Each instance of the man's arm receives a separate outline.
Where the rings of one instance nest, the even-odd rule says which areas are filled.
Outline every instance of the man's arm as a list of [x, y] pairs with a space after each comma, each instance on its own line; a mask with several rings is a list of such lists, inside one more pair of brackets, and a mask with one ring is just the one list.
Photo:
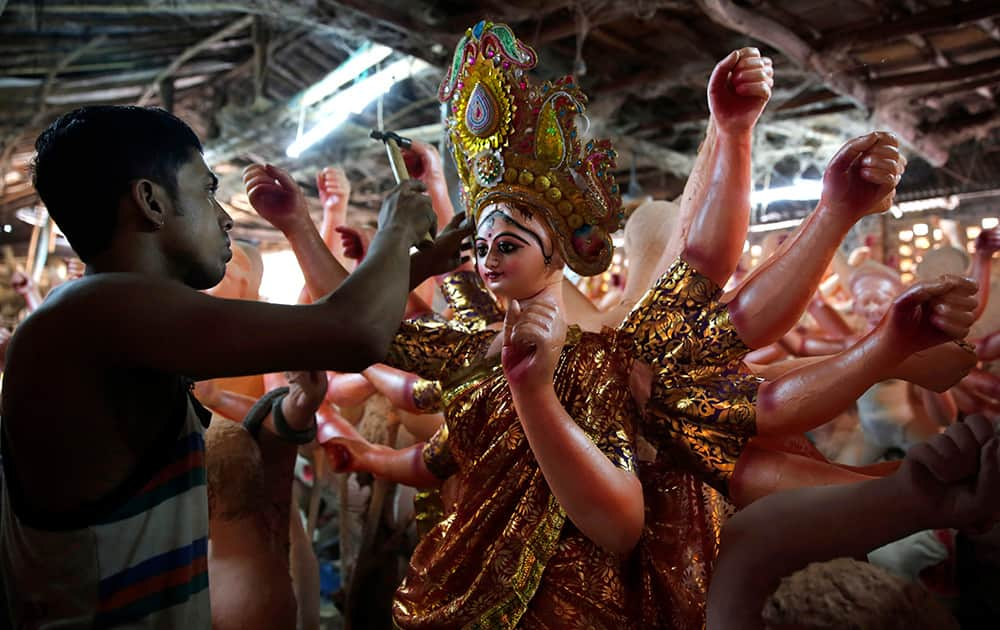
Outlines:
[[[387, 200], [383, 213], [383, 229], [376, 234], [364, 263], [332, 293], [311, 306], [288, 306], [210, 298], [177, 282], [133, 274], [100, 274], [69, 284], [48, 302], [25, 324], [36, 330], [32, 343], [55, 343], [62, 352], [73, 351], [108, 366], [146, 368], [204, 378], [256, 374], [297, 369], [328, 369], [338, 371], [358, 371], [383, 358], [403, 316], [410, 277], [410, 248], [434, 221], [428, 199], [403, 186]], [[118, 315], [109, 315], [109, 308], [118, 308]], [[77, 325], [70, 331], [67, 321]], [[74, 331], [87, 330], [84, 336]]]
[[1000, 483], [1000, 458], [992, 424], [980, 416], [951, 426], [947, 432], [910, 451], [902, 467], [889, 477], [858, 483], [784, 491], [765, 497], [738, 512], [724, 527], [719, 558], [708, 595], [708, 629], [762, 628], [761, 611], [766, 598], [774, 591], [781, 579], [811, 562], [864, 555], [875, 548], [925, 528], [978, 526], [997, 519], [996, 504]]

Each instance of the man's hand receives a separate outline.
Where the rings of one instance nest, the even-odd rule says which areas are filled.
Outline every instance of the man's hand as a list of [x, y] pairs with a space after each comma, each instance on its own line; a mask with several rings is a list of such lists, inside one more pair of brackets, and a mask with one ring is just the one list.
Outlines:
[[502, 365], [512, 391], [542, 387], [553, 384], [554, 374], [561, 351], [565, 343], [567, 327], [563, 315], [559, 312], [554, 292], [561, 289], [561, 285], [545, 288], [542, 294], [535, 298], [524, 309], [517, 300], [512, 301], [505, 317], [503, 332]]
[[243, 180], [250, 203], [260, 216], [283, 232], [293, 228], [302, 221], [311, 221], [306, 200], [300, 188], [286, 171], [271, 165], [264, 166], [256, 164], [247, 167], [243, 174]]
[[442, 274], [452, 270], [468, 261], [469, 257], [463, 254], [473, 246], [466, 239], [475, 232], [473, 224], [465, 222], [465, 212], [456, 214], [434, 241], [432, 245], [411, 255], [411, 288], [415, 287], [431, 276]]
[[289, 385], [289, 392], [282, 401], [282, 406], [281, 410], [290, 428], [297, 431], [307, 430], [314, 424], [316, 411], [325, 398], [327, 387], [327, 377], [325, 371], [295, 371], [286, 374]]
[[943, 433], [910, 449], [899, 471], [902, 479], [917, 493], [926, 515], [936, 521], [936, 527], [981, 528], [994, 524], [1000, 514], [1000, 442], [990, 421], [981, 416], [975, 415], [952, 425]]
[[975, 240], [975, 252], [977, 256], [980, 255], [987, 257], [992, 257], [993, 253], [1000, 251], [1000, 226], [986, 230], [982, 230]]
[[709, 108], [719, 131], [723, 133], [745, 133], [750, 131], [758, 119], [770, 98], [773, 85], [773, 66], [770, 58], [762, 57], [758, 49], [747, 47], [733, 52], [717, 64], [709, 80], [708, 92]]
[[888, 132], [877, 131], [848, 141], [831, 160], [824, 175], [821, 203], [856, 220], [866, 215], [884, 212], [891, 206], [895, 192], [895, 187], [899, 182], [906, 167], [906, 160], [899, 151], [898, 137]]
[[948, 341], [965, 339], [973, 322], [973, 312], [977, 303], [975, 296], [977, 285], [970, 279], [952, 275], [945, 275], [935, 281], [918, 283], [897, 297], [889, 311], [875, 330], [887, 336], [888, 347], [906, 357], [914, 353]]
[[401, 229], [406, 243], [410, 246], [423, 245], [425, 236], [429, 233], [433, 237], [436, 232], [436, 219], [429, 198], [422, 194], [424, 187], [422, 183], [416, 180], [407, 180], [396, 186], [383, 201], [378, 220], [379, 231], [394, 228]]

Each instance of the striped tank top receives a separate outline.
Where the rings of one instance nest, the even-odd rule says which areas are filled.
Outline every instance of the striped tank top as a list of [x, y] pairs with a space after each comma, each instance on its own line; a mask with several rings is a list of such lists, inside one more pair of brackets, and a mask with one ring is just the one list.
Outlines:
[[9, 617], [15, 629], [77, 628], [206, 629], [211, 628], [207, 564], [208, 524], [204, 438], [205, 410], [188, 394], [178, 396], [175, 410], [162, 437], [129, 478], [107, 496], [71, 514], [54, 516], [33, 514], [24, 503], [4, 438], [2, 442], [3, 456], [2, 511], [0, 515], [0, 558]]

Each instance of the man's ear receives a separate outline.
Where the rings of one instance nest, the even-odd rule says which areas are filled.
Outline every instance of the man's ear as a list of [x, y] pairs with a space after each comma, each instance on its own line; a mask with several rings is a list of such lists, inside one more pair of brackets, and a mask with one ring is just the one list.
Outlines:
[[158, 184], [148, 179], [138, 179], [131, 182], [129, 192], [137, 211], [137, 219], [140, 224], [144, 223], [152, 230], [158, 230], [163, 226], [170, 202], [166, 190]]

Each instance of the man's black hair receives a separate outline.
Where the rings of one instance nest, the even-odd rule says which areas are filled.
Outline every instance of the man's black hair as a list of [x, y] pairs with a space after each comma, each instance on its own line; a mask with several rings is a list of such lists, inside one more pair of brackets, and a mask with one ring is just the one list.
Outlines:
[[184, 121], [162, 109], [130, 106], [92, 106], [77, 109], [62, 116], [50, 125], [36, 140], [33, 183], [48, 211], [83, 262], [109, 248], [117, 225], [117, 212], [121, 196], [126, 193], [131, 182], [144, 177], [159, 184], [175, 199], [177, 192], [177, 169], [190, 158], [192, 149], [202, 152], [202, 146], [196, 135]]

